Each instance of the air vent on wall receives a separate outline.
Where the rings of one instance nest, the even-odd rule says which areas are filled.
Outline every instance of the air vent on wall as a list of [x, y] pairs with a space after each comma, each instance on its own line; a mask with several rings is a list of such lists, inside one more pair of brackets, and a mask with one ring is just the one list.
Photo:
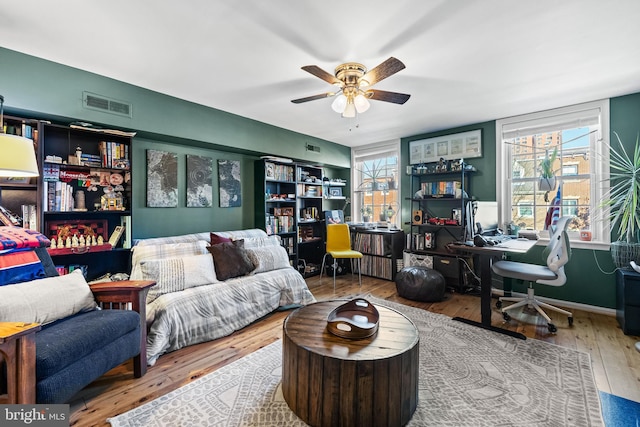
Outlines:
[[306, 150], [309, 151], [317, 152], [319, 153], [321, 151], [319, 146], [315, 146], [310, 144], [306, 144]]
[[132, 117], [132, 106], [130, 103], [113, 99], [100, 95], [87, 92], [83, 92], [83, 104], [85, 108], [119, 115], [127, 117]]

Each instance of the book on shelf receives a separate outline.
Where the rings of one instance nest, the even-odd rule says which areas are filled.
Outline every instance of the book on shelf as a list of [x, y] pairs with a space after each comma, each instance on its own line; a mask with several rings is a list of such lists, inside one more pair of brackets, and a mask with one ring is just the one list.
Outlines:
[[38, 230], [36, 205], [21, 205], [22, 212], [23, 224], [22, 223], [23, 228], [27, 228], [28, 229], [37, 231]]
[[71, 185], [61, 181], [43, 181], [43, 210], [46, 212], [54, 212], [71, 211], [74, 209], [73, 188]]
[[125, 230], [125, 226], [119, 225], [115, 227], [115, 228], [109, 239], [109, 243], [110, 243], [112, 247], [116, 247]]
[[99, 145], [101, 156], [102, 167], [121, 169], [129, 169], [130, 165], [128, 147], [126, 144], [110, 141], [101, 141]]
[[131, 216], [127, 215], [120, 218], [121, 224], [124, 228], [124, 238], [122, 247], [128, 249], [132, 247], [132, 243], [131, 222]]

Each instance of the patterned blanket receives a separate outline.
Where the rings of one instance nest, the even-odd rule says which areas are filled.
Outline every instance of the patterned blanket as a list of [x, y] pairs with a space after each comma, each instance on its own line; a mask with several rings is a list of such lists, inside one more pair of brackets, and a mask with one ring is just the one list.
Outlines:
[[[154, 365], [160, 355], [191, 345], [223, 337], [246, 326], [261, 317], [283, 306], [296, 305], [305, 305], [316, 302], [301, 275], [292, 266], [244, 276], [203, 286], [199, 286], [165, 294], [152, 301], [147, 300], [147, 323], [149, 330], [147, 337], [147, 361], [149, 365]], [[146, 259], [163, 259], [208, 253], [204, 245], [210, 243], [210, 231], [177, 236], [145, 239], [138, 241], [133, 250], [131, 280], [144, 279], [140, 265]], [[269, 237], [264, 231], [259, 229], [216, 231], [217, 236], [232, 239], [245, 239], [245, 246], [248, 239], [260, 239]]]
[[220, 338], [242, 328], [279, 307], [298, 304], [304, 305], [316, 302], [301, 275], [294, 268], [285, 268], [237, 278], [204, 286], [196, 287], [162, 295], [147, 306], [147, 324], [151, 326], [147, 338], [147, 359], [149, 365], [154, 365], [160, 355], [191, 345]]

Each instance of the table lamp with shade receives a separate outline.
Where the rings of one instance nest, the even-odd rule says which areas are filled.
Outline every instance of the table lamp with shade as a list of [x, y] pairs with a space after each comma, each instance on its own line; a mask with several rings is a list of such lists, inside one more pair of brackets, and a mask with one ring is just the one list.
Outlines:
[[[24, 137], [4, 133], [4, 122], [3, 109], [4, 97], [0, 94], [0, 177], [37, 177], [39, 173], [36, 157], [32, 140]], [[0, 204], [1, 202], [1, 191], [0, 193]]]

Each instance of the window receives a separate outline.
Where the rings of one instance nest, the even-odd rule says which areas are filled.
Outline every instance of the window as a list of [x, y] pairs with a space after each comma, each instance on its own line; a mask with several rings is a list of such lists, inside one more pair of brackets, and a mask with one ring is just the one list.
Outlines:
[[[500, 120], [496, 122], [497, 161], [496, 166], [497, 193], [501, 208], [500, 219], [502, 224], [513, 223], [521, 228], [538, 230], [543, 238], [548, 236], [546, 230], [553, 215], [551, 209], [560, 209], [561, 215], [572, 215], [576, 217], [569, 230], [570, 238], [580, 247], [604, 247], [611, 241], [608, 223], [601, 214], [597, 214], [599, 202], [607, 192], [606, 183], [609, 176], [608, 159], [609, 151], [603, 147], [609, 147], [609, 101], [605, 100]], [[546, 191], [540, 187], [540, 162], [547, 157], [553, 159], [552, 168], [556, 177], [556, 186], [552, 191]], [[579, 242], [579, 230], [591, 230], [592, 238], [591, 242]]]
[[353, 185], [352, 204], [352, 217], [357, 222], [381, 222], [399, 226], [400, 222], [399, 183], [399, 141], [389, 142], [362, 147], [352, 148], [352, 181]]
[[517, 207], [519, 216], [525, 218], [523, 217], [529, 218], [533, 217], [534, 205], [531, 201], [519, 201]]

